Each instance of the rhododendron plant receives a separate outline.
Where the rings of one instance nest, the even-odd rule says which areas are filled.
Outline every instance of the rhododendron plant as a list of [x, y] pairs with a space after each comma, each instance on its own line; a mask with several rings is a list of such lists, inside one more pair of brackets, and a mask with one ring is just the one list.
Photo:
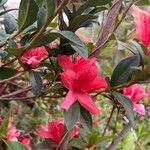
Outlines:
[[88, 94], [97, 90], [98, 90], [107, 88], [107, 84], [104, 78], [102, 77], [98, 74], [98, 70], [96, 66], [96, 59], [94, 58], [86, 60], [83, 58], [79, 57], [75, 58], [74, 63], [71, 57], [65, 56], [58, 56], [58, 60], [59, 64], [64, 70], [63, 74], [62, 72], [61, 74], [61, 78], [64, 85], [69, 91], [64, 101], [62, 102], [61, 107], [64, 109], [68, 110], [72, 104], [76, 102], [77, 101], [86, 109], [91, 113], [95, 115], [96, 115], [99, 113], [99, 109], [97, 107], [94, 103], [91, 96]]
[[145, 108], [143, 104], [139, 104], [139, 101], [143, 99], [149, 95], [150, 94], [147, 94], [141, 86], [137, 84], [134, 84], [130, 86], [123, 89], [123, 94], [131, 99], [133, 103], [133, 107], [134, 111], [135, 111], [141, 115], [145, 115]]
[[[149, 119], [150, 111], [150, 99], [149, 95], [150, 71], [150, 11], [149, 0], [12, 0], [0, 0], [0, 117], [0, 149], [4, 150], [8, 149], [15, 150], [99, 150], [113, 150], [117, 149], [126, 150], [135, 150], [139, 149], [146, 150], [150, 149]], [[14, 6], [17, 1], [19, 5]]]
[[147, 54], [150, 55], [150, 26], [149, 28], [150, 22], [150, 13], [147, 9], [147, 11], [145, 10], [141, 10], [138, 6], [134, 5], [130, 8], [132, 8], [131, 11], [134, 18], [135, 27], [137, 39], [141, 42], [142, 42], [142, 44], [148, 48]]
[[21, 62], [28, 65], [32, 68], [35, 68], [39, 66], [41, 61], [42, 61], [46, 58], [48, 57], [48, 53], [45, 47], [43, 46], [40, 47], [31, 49], [27, 52], [20, 58]]

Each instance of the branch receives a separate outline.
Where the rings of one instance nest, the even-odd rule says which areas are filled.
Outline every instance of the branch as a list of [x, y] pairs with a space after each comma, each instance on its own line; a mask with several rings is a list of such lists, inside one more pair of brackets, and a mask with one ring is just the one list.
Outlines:
[[118, 144], [125, 136], [131, 128], [132, 126], [132, 124], [130, 122], [127, 124], [126, 125], [124, 128], [115, 140], [114, 139], [110, 145], [107, 150], [114, 150], [115, 148]]
[[102, 47], [107, 41], [109, 37], [109, 35], [111, 31], [117, 17], [122, 4], [122, 0], [117, 0], [112, 6], [109, 10], [107, 16], [107, 17], [104, 24], [102, 28], [102, 32], [95, 46], [94, 51], [90, 56], [90, 57], [94, 57], [95, 55], [95, 57], [99, 55], [99, 51]]
[[103, 132], [102, 136], [104, 136], [108, 127], [112, 117], [115, 109], [116, 107], [114, 105], [111, 111], [110, 115], [108, 119], [105, 127]]

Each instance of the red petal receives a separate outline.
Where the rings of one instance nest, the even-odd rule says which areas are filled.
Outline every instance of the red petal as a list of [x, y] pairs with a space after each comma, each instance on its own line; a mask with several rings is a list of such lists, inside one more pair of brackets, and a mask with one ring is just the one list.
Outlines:
[[92, 82], [88, 84], [84, 87], [86, 89], [83, 89], [87, 92], [90, 92], [104, 88], [104, 89], [107, 88], [108, 85], [107, 84], [106, 80], [103, 78], [99, 76], [97, 76]]
[[92, 114], [94, 115], [98, 115], [100, 112], [100, 111], [95, 104], [92, 99], [88, 94], [84, 93], [79, 93], [81, 94], [77, 94], [77, 98], [80, 104], [88, 111]]
[[138, 40], [139, 40], [146, 46], [148, 46], [150, 43], [150, 26], [149, 28], [150, 20], [150, 13], [147, 11], [142, 10], [136, 6], [134, 4], [131, 8], [131, 12], [134, 17], [134, 19], [136, 31], [137, 36]]
[[64, 55], [59, 55], [57, 59], [58, 59], [58, 62], [61, 67], [65, 70], [70, 69], [72, 68], [74, 64], [73, 65], [71, 57]]
[[65, 99], [61, 104], [61, 108], [66, 109], [64, 110], [68, 110], [72, 104], [76, 101], [76, 95], [71, 91], [69, 91]]

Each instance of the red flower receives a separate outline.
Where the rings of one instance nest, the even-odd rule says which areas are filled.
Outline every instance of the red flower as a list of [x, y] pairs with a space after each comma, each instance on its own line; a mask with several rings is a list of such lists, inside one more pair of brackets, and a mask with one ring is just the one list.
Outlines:
[[40, 127], [40, 131], [39, 129], [38, 135], [44, 138], [50, 139], [57, 145], [59, 144], [64, 135], [65, 130], [64, 127], [64, 121], [61, 117], [61, 119], [59, 119], [55, 121], [50, 122], [48, 125], [48, 127], [45, 125], [41, 125]]
[[23, 63], [29, 65], [30, 65], [31, 68], [35, 68], [39, 66], [40, 62], [44, 60], [44, 59], [48, 57], [48, 53], [44, 46], [40, 46], [42, 47], [34, 48], [26, 52], [20, 59], [22, 62]]
[[141, 41], [144, 46], [148, 47], [148, 51], [147, 53], [149, 56], [150, 52], [149, 53], [150, 48], [149, 45], [150, 47], [150, 11], [146, 11], [142, 10], [136, 6], [134, 4], [131, 8], [131, 12], [134, 18], [135, 27], [136, 31], [136, 35], [138, 40]]
[[20, 142], [29, 150], [31, 150], [30, 142], [31, 144], [31, 142], [29, 138], [25, 136], [20, 136], [19, 138], [19, 142]]
[[73, 64], [72, 58], [64, 55], [62, 56], [58, 56], [58, 60], [59, 64], [64, 70], [63, 74], [62, 72], [61, 74], [61, 78], [64, 85], [69, 91], [64, 101], [62, 102], [61, 107], [64, 109], [68, 110], [73, 103], [77, 101], [87, 110], [91, 113], [95, 115], [99, 113], [99, 110], [94, 103], [90, 95], [88, 94], [96, 90], [98, 90], [102, 88], [107, 88], [107, 84], [104, 78], [100, 77], [98, 74], [98, 70], [95, 63], [96, 63], [96, 59], [94, 58], [86, 60], [78, 56]]
[[[63, 118], [60, 118], [60, 119], [48, 123], [48, 126], [44, 125], [42, 125], [40, 126], [40, 130], [38, 131], [38, 135], [42, 137], [43, 138], [49, 139], [53, 141], [56, 145], [60, 145], [59, 144], [63, 137], [65, 133], [65, 129], [64, 122]], [[78, 132], [76, 128], [73, 128], [71, 135], [71, 139], [72, 138], [78, 134]]]
[[135, 111], [140, 114], [143, 115], [145, 115], [145, 108], [143, 104], [138, 104], [139, 101], [148, 96], [148, 94], [144, 91], [140, 85], [136, 84], [135, 84], [133, 85], [132, 85], [123, 89], [123, 94], [131, 99], [133, 103], [133, 107], [134, 111]]

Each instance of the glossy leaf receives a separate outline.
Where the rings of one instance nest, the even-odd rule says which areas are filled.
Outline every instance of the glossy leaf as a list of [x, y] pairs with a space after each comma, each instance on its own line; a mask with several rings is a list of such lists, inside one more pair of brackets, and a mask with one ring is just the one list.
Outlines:
[[77, 35], [70, 31], [58, 31], [59, 34], [65, 38], [70, 42], [70, 44], [75, 51], [79, 53], [82, 57], [87, 58], [88, 58], [88, 51], [87, 47], [80, 39]]
[[27, 150], [27, 148], [19, 142], [15, 141], [10, 141], [5, 143], [8, 143], [6, 145], [8, 146], [8, 150]]
[[133, 104], [131, 100], [130, 98], [129, 100], [129, 98], [125, 96], [120, 93], [116, 92], [114, 92], [112, 93], [115, 98], [124, 108], [126, 110], [129, 121], [133, 124], [132, 125], [134, 124], [134, 115], [133, 108]]
[[27, 27], [33, 24], [37, 19], [37, 17], [38, 7], [34, 0], [21, 0], [19, 8], [19, 12], [18, 21], [19, 30], [21, 31]]
[[6, 33], [6, 34], [10, 34], [14, 32], [15, 31], [17, 27], [17, 23], [13, 15], [12, 15], [8, 13], [7, 12], [4, 16], [4, 25]]
[[134, 67], [138, 67], [140, 64], [140, 59], [139, 55], [134, 55], [136, 56], [129, 57], [121, 61], [116, 67], [113, 72], [110, 83], [112, 87], [113, 86], [116, 86], [124, 83], [128, 81], [129, 80], [134, 69]]
[[33, 91], [36, 96], [40, 96], [42, 88], [42, 81], [41, 77], [38, 72], [37, 72], [30, 70], [29, 75], [29, 77], [32, 88]]
[[80, 107], [80, 118], [82, 126], [86, 129], [90, 131], [92, 130], [92, 117], [90, 113], [85, 109], [81, 106]]
[[0, 78], [1, 80], [10, 78], [11, 77], [15, 75], [16, 75], [17, 71], [16, 69], [11, 68], [1, 67], [0, 70]]
[[78, 120], [79, 122], [80, 112], [80, 105], [78, 103], [74, 103], [69, 109], [68, 111], [64, 111], [64, 115], [65, 123], [67, 127], [68, 131], [71, 131], [76, 124]]
[[111, 2], [111, 0], [89, 0], [85, 3], [78, 9], [77, 14], [78, 15], [82, 14], [87, 8], [91, 7], [95, 7], [105, 5]]

